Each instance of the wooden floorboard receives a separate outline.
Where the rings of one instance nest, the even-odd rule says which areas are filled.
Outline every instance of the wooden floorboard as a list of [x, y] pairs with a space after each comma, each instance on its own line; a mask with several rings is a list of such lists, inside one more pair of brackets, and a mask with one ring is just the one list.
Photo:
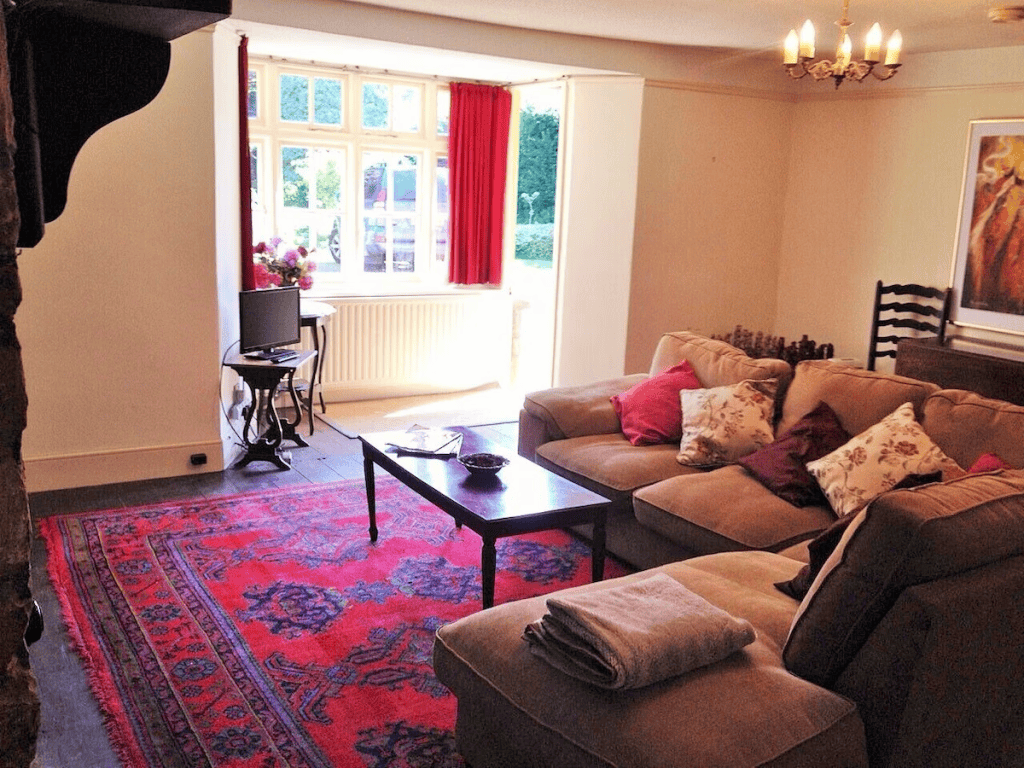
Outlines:
[[[254, 462], [243, 468], [201, 474], [30, 494], [29, 503], [33, 518], [219, 496], [263, 489], [364, 478], [360, 441], [343, 435], [319, 421], [312, 436], [302, 432], [309, 448], [292, 448], [292, 469], [283, 472], [267, 462]], [[33, 541], [32, 570], [33, 593], [42, 608], [46, 624], [42, 639], [31, 647], [30, 654], [42, 702], [42, 724], [34, 768], [65, 768], [72, 765], [91, 768], [122, 768], [110, 746], [100, 712], [60, 614], [59, 602], [47, 572], [47, 550], [41, 538]], [[519, 428], [514, 422], [477, 427], [513, 454]]]

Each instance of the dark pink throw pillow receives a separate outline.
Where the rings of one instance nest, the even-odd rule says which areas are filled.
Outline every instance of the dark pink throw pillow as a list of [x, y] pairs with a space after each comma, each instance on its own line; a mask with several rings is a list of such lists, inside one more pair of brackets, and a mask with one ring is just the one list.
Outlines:
[[1012, 467], [1004, 461], [1001, 457], [994, 453], [987, 453], [980, 456], [972, 465], [968, 471], [968, 474], [983, 473], [1003, 469], [1011, 469]]
[[688, 362], [684, 361], [635, 385], [625, 392], [610, 398], [621, 424], [622, 431], [633, 445], [647, 445], [679, 441], [682, 435], [680, 393], [684, 389], [698, 389], [702, 386]]
[[820, 403], [774, 442], [738, 460], [745, 469], [766, 487], [782, 499], [795, 506], [802, 507], [814, 504], [827, 504], [817, 481], [806, 469], [806, 464], [828, 454], [847, 443], [851, 437], [841, 425], [833, 410], [824, 401]]

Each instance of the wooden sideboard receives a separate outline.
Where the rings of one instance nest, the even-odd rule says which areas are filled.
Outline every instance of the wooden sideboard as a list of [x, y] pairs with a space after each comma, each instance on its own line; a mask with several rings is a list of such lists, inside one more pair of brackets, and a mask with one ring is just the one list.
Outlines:
[[942, 343], [935, 337], [902, 339], [898, 344], [895, 366], [896, 374], [935, 383], [943, 388], [971, 390], [984, 396], [1024, 405], [1024, 348], [995, 343], [977, 343], [950, 336]]

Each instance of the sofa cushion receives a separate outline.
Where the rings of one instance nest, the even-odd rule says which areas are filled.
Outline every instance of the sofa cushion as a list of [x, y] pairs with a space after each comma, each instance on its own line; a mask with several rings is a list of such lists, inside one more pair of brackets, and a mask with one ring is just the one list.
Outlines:
[[[679, 447], [673, 444], [646, 446], [632, 446], [622, 432], [613, 434], [588, 436], [549, 442], [537, 447], [536, 460], [538, 464], [596, 492], [611, 496], [626, 494], [638, 488], [670, 477], [700, 471], [693, 468], [679, 465], [675, 458]], [[614, 493], [606, 494], [604, 488]]]
[[732, 384], [748, 379], [778, 379], [780, 394], [792, 376], [792, 368], [788, 363], [777, 359], [756, 359], [727, 343], [689, 332], [672, 332], [662, 335], [652, 359], [650, 374], [655, 374], [683, 360], [689, 362], [703, 387], [708, 388]]
[[677, 461], [681, 464], [695, 466], [719, 466], [730, 463], [773, 441], [774, 395], [778, 381], [770, 380], [748, 380], [734, 384], [706, 389], [684, 390], [679, 393], [682, 416], [682, 433]]
[[833, 452], [808, 464], [807, 469], [815, 477], [837, 515], [843, 516], [858, 510], [911, 475], [921, 475], [939, 471], [946, 473], [962, 474], [963, 470], [947, 457], [923, 430], [914, 417], [913, 405], [905, 403], [890, 414]]
[[814, 535], [832, 523], [835, 514], [826, 506], [794, 507], [774, 494], [735, 464], [708, 472], [701, 472], [668, 479], [637, 490], [633, 497], [634, 511], [638, 522], [690, 550], [701, 554], [748, 549], [780, 550]]
[[852, 435], [857, 435], [879, 421], [903, 403], [910, 402], [917, 411], [928, 395], [938, 390], [936, 385], [904, 377], [864, 370], [822, 360], [799, 362], [784, 400], [781, 419], [777, 428], [777, 434], [784, 433], [820, 402], [826, 402], [833, 410], [844, 428]]
[[738, 459], [738, 463], [767, 488], [781, 498], [794, 506], [823, 505], [827, 503], [815, 478], [807, 471], [806, 464], [833, 451], [846, 443], [851, 437], [841, 425], [831, 408], [825, 402], [820, 404], [775, 441], [751, 454]]
[[620, 421], [622, 431], [633, 445], [647, 445], [676, 442], [681, 438], [680, 390], [700, 389], [701, 385], [688, 361], [683, 361], [662, 372], [634, 385], [630, 389], [609, 398]]
[[928, 397], [922, 406], [921, 423], [924, 429], [943, 451], [963, 467], [970, 467], [983, 453], [994, 453], [1013, 468], [1024, 468], [1024, 406], [1014, 405], [961, 390], [941, 390]]
[[[685, 765], [709, 768], [744, 765], [803, 765], [865, 765], [863, 731], [853, 702], [783, 671], [780, 647], [797, 603], [775, 591], [773, 582], [792, 575], [799, 564], [782, 556], [753, 552], [697, 558], [615, 580], [586, 585], [572, 591], [593, 592], [662, 572], [724, 611], [751, 622], [758, 636], [754, 643], [724, 660], [666, 681], [629, 692], [606, 692], [570, 677], [533, 656], [521, 637], [524, 627], [545, 614], [545, 596], [510, 603], [466, 617], [438, 630], [434, 648], [435, 675], [459, 698], [457, 737], [459, 750], [470, 764], [533, 766], [635, 766], [639, 768]], [[751, 727], [751, 723], [767, 723], [772, 727]]]
[[554, 388], [529, 393], [525, 396], [523, 409], [532, 416], [539, 419], [545, 424], [549, 438], [553, 440], [596, 434], [608, 434], [620, 432], [620, 422], [610, 399], [614, 395], [622, 392], [647, 378], [646, 374], [635, 374], [579, 386]]
[[905, 587], [956, 574], [1024, 553], [1024, 471], [1005, 471], [991, 474], [967, 475], [950, 481], [884, 494], [855, 517], [799, 607], [783, 653], [786, 665], [793, 673], [824, 686], [831, 686]]
[[[856, 517], [856, 511], [841, 517], [814, 538], [802, 545], [806, 548], [806, 564], [792, 580], [777, 583], [776, 587], [786, 594], [801, 601], [806, 595], [818, 574], [841, 540], [846, 530]], [[932, 482], [942, 481], [941, 472], [937, 472], [930, 475], [910, 475], [896, 486], [897, 489], [915, 487]], [[782, 554], [794, 556], [793, 550], [785, 550]]]

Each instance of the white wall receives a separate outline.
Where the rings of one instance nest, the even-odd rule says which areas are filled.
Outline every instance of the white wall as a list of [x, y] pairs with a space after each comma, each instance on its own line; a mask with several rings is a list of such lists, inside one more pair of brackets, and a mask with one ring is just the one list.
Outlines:
[[[944, 69], [948, 57], [924, 54], [906, 65], [907, 75], [917, 68], [922, 86], [875, 93], [869, 84], [832, 97], [799, 102], [794, 112], [778, 284], [776, 332], [791, 337], [806, 333], [818, 341], [835, 343], [837, 355], [866, 361], [875, 282], [912, 282], [942, 287], [948, 286], [954, 249], [968, 127], [972, 119], [1024, 116], [1022, 48], [975, 51], [973, 56], [955, 55], [957, 86], [950, 87], [929, 83], [926, 76]], [[892, 370], [892, 360], [881, 360], [879, 370]]]
[[639, 136], [643, 81], [638, 78], [575, 78], [567, 84], [568, 107], [563, 124], [566, 134], [558, 264], [554, 381], [556, 385], [580, 384], [621, 375], [624, 369], [636, 198]]
[[23, 251], [19, 259], [24, 297], [16, 319], [23, 350], [30, 410], [23, 447], [29, 491], [94, 484], [116, 480], [188, 474], [190, 454], [207, 453], [210, 468], [220, 466], [222, 446], [218, 417], [220, 352], [218, 298], [213, 122], [212, 35], [202, 30], [173, 43], [170, 75], [161, 93], [145, 108], [104, 128], [87, 142], [73, 167], [65, 212], [48, 226], [39, 246]]
[[689, 330], [705, 334], [730, 332], [738, 323], [751, 330], [771, 331], [775, 319], [777, 274], [793, 104], [788, 98], [753, 92], [700, 88], [679, 82], [649, 81], [645, 89], [628, 334], [627, 373], [647, 371], [659, 337], [667, 331]]

